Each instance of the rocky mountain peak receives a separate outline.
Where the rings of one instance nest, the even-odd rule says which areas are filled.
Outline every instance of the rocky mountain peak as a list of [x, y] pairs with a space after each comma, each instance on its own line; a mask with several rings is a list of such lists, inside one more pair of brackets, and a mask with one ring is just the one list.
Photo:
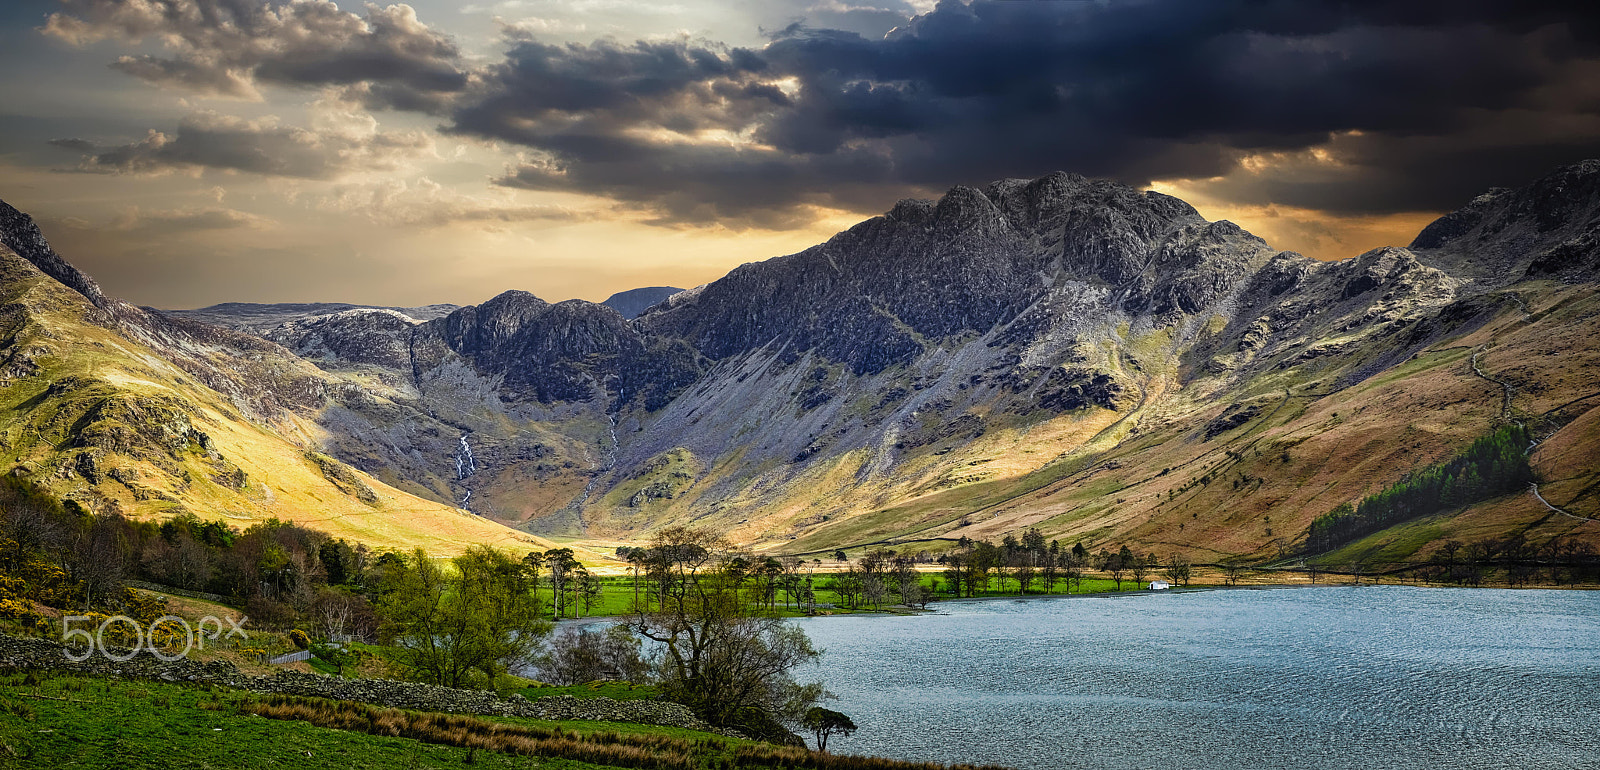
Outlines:
[[1554, 277], [1591, 278], [1600, 273], [1600, 160], [1586, 160], [1557, 170], [1519, 189], [1496, 188], [1476, 197], [1463, 208], [1438, 219], [1424, 228], [1410, 246], [1427, 263], [1474, 282], [1476, 290], [1490, 290], [1526, 278]]
[[48, 243], [32, 218], [1, 200], [0, 203], [0, 241], [51, 277], [82, 294], [98, 307], [105, 308], [108, 301], [103, 292], [95, 281], [59, 256]]
[[1254, 266], [1272, 254], [1265, 244], [1231, 223], [1208, 223], [1181, 200], [1111, 182], [1058, 173], [1032, 180], [1006, 179], [982, 187], [955, 186], [937, 201], [903, 200], [882, 216], [862, 222], [821, 245], [795, 255], [742, 266], [722, 278], [640, 318], [649, 332], [688, 340], [710, 359], [721, 359], [769, 346], [786, 349], [791, 357], [811, 350], [862, 375], [911, 361], [942, 341], [967, 333], [981, 334], [1013, 320], [1063, 280], [1120, 291], [1130, 312], [1163, 315], [1195, 311], [1224, 294]]
[[498, 343], [515, 337], [521, 329], [548, 311], [551, 305], [529, 292], [518, 290], [508, 290], [479, 305], [464, 307], [446, 316], [440, 323], [446, 337], [452, 341], [452, 348], [474, 350], [492, 348]]

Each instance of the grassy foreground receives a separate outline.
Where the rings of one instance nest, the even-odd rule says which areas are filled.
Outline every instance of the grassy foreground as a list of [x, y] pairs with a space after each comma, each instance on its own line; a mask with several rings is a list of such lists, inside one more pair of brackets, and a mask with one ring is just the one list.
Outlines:
[[[467, 750], [403, 738], [383, 737], [315, 727], [303, 722], [271, 720], [240, 712], [241, 706], [260, 697], [239, 691], [164, 683], [39, 674], [11, 673], [0, 678], [0, 767], [146, 768], [410, 768], [461, 767]], [[476, 765], [488, 768], [503, 767], [593, 768], [601, 766], [563, 760], [541, 760], [530, 764], [528, 758], [481, 752]]]
[[[0, 673], [0, 767], [147, 768], [365, 768], [504, 767], [585, 770], [619, 767], [670, 770], [719, 770], [723, 768], [814, 768], [818, 770], [946, 770], [942, 765], [820, 753], [678, 728], [624, 723], [543, 720], [418, 712], [312, 698], [261, 695], [205, 685], [123, 680], [39, 671]], [[957, 766], [948, 770], [1003, 770]]]

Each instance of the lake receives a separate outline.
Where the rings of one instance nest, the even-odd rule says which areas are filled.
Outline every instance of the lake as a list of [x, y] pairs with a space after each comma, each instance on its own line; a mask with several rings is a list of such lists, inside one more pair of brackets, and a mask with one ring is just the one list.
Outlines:
[[820, 668], [803, 671], [801, 679], [821, 678], [840, 698], [828, 706], [851, 716], [862, 729], [829, 745], [834, 751], [915, 760], [998, 764], [1021, 768], [1600, 768], [1600, 592], [1421, 588], [1380, 586], [1145, 592], [1130, 595], [941, 603], [925, 616], [832, 616], [798, 621], [825, 654]]

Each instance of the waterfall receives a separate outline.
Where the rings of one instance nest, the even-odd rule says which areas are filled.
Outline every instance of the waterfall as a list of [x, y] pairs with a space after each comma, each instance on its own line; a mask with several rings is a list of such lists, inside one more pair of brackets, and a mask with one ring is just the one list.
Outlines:
[[475, 459], [468, 438], [468, 434], [464, 434], [460, 437], [458, 448], [455, 456], [456, 474], [458, 481], [467, 479], [475, 474], [477, 470]]
[[[456, 477], [458, 482], [462, 482], [474, 475], [477, 470], [476, 462], [468, 438], [469, 434], [463, 434], [460, 438], [454, 459], [456, 468]], [[472, 497], [472, 490], [467, 488], [458, 505], [470, 512], [468, 505]]]

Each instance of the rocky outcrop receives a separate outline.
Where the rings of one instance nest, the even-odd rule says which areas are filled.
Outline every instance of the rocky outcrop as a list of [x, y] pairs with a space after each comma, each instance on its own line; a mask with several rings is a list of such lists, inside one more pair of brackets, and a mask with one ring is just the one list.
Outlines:
[[345, 465], [320, 453], [307, 451], [305, 456], [323, 475], [330, 482], [343, 493], [353, 497], [368, 505], [377, 505], [380, 501], [375, 492]]
[[1058, 174], [1031, 181], [1009, 179], [981, 189], [957, 186], [937, 202], [903, 201], [887, 214], [862, 223], [820, 245], [795, 255], [742, 266], [716, 282], [678, 297], [641, 317], [641, 326], [659, 335], [685, 339], [710, 359], [721, 360], [762, 348], [781, 349], [792, 358], [810, 350], [861, 375], [912, 362], [936, 344], [964, 334], [983, 334], [1016, 318], [1065, 281], [1106, 287], [1127, 312], [1165, 316], [1204, 308], [1240, 279], [1270, 251], [1261, 242], [1230, 223], [1207, 224], [1191, 207], [1173, 198], [1100, 180]]
[[302, 358], [312, 361], [336, 360], [345, 365], [361, 363], [403, 372], [411, 367], [411, 346], [413, 330], [418, 321], [396, 310], [360, 308], [288, 322], [262, 332], [262, 336], [286, 347]]
[[1550, 278], [1578, 281], [1600, 278], [1600, 160], [1589, 160], [1559, 169], [1520, 189], [1497, 188], [1481, 194], [1464, 207], [1429, 224], [1410, 245], [1422, 261], [1473, 283], [1472, 292], [1487, 291], [1525, 279]]
[[47, 275], [81, 294], [93, 304], [103, 308], [109, 303], [103, 292], [95, 281], [54, 252], [32, 218], [0, 200], [0, 242], [36, 266]]

